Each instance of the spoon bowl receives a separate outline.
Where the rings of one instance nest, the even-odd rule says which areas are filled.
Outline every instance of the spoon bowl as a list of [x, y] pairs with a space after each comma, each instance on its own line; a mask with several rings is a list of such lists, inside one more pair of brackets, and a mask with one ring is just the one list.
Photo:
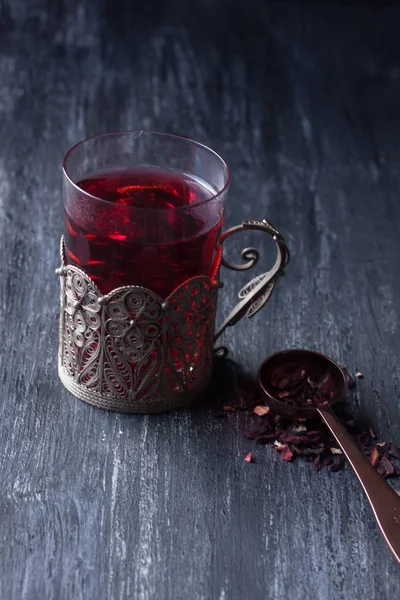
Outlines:
[[260, 367], [258, 375], [258, 382], [265, 395], [267, 404], [276, 412], [287, 415], [294, 419], [318, 417], [317, 405], [298, 408], [287, 404], [277, 396], [277, 387], [272, 384], [277, 380], [281, 380], [289, 377], [301, 367], [315, 383], [326, 382], [332, 394], [332, 399], [327, 406], [331, 406], [344, 399], [346, 395], [347, 385], [345, 373], [335, 361], [329, 357], [319, 353], [306, 350], [290, 349], [273, 354], [264, 360]]

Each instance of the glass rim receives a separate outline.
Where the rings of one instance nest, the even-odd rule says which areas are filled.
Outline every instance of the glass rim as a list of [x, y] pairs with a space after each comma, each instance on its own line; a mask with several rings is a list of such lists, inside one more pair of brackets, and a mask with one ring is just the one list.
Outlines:
[[[138, 129], [119, 130], [98, 134], [82, 139], [67, 150], [62, 162], [62, 170], [65, 178], [76, 190], [97, 201], [106, 203], [108, 205], [116, 205], [110, 201], [90, 193], [83, 189], [73, 181], [72, 177], [68, 171], [67, 164], [69, 158], [75, 149], [89, 141], [99, 138], [124, 134], [136, 134], [138, 138], [143, 134], [148, 134], [166, 137], [190, 143], [211, 153], [220, 161], [226, 172], [226, 179], [221, 189], [210, 197], [186, 206], [173, 207], [173, 211], [187, 211], [215, 200], [223, 194], [229, 187], [231, 176], [230, 169], [227, 163], [218, 153], [208, 146], [189, 137], [153, 130]], [[153, 211], [160, 212], [168, 209], [162, 208], [146, 207], [124, 206], [125, 209], [139, 211]]]

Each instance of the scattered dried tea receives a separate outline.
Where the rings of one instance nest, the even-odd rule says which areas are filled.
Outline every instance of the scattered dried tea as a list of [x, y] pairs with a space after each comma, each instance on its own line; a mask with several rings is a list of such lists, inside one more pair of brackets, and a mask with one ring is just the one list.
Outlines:
[[[249, 425], [245, 434], [247, 438], [254, 440], [263, 445], [269, 445], [279, 452], [282, 460], [292, 462], [298, 457], [313, 464], [313, 468], [318, 471], [325, 467], [334, 472], [339, 471], [345, 464], [345, 457], [330, 432], [319, 418], [293, 420], [286, 416], [277, 414], [268, 407], [263, 405], [261, 393], [255, 383], [246, 378], [238, 381], [237, 401], [230, 400], [233, 409], [249, 412]], [[336, 414], [357, 445], [384, 478], [400, 477], [400, 446], [393, 443], [379, 442], [373, 428], [358, 421], [350, 414], [345, 404], [341, 403], [335, 406]], [[296, 383], [301, 396], [304, 391], [313, 398], [311, 391], [322, 390], [321, 399], [327, 390], [322, 386], [318, 386], [302, 369], [295, 374]], [[280, 394], [290, 391], [285, 400], [294, 396], [294, 383], [287, 375], [275, 384]], [[359, 377], [353, 378], [345, 371], [348, 388], [353, 390]], [[254, 462], [250, 452], [245, 458], [246, 462]]]

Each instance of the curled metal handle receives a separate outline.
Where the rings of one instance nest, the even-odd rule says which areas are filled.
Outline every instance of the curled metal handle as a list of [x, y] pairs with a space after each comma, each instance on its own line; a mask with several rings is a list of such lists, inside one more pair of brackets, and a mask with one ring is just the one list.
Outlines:
[[[289, 262], [290, 254], [283, 237], [265, 218], [261, 221], [255, 220], [247, 220], [223, 233], [221, 239], [222, 245], [227, 238], [236, 233], [246, 230], [258, 230], [267, 233], [272, 236], [276, 244], [277, 252], [277, 256], [273, 267], [267, 272], [257, 276], [253, 279], [240, 290], [238, 295], [239, 301], [216, 332], [214, 338], [214, 342], [218, 339], [227, 327], [235, 325], [243, 316], [250, 318], [256, 314], [266, 303], [269, 299], [276, 284], [278, 277], [283, 274], [285, 268]], [[242, 259], [247, 262], [240, 264], [231, 263], [222, 256], [221, 262], [223, 266], [232, 270], [240, 271], [247, 270], [255, 266], [258, 262], [260, 256], [258, 250], [254, 248], [245, 248], [242, 252]]]

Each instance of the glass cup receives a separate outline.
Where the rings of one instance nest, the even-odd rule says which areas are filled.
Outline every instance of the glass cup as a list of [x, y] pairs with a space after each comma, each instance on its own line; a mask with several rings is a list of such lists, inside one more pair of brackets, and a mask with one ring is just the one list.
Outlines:
[[[227, 326], [233, 325], [243, 316], [253, 316], [268, 300], [289, 259], [289, 253], [283, 238], [269, 222], [251, 220], [221, 234], [225, 202], [229, 185], [229, 170], [223, 159], [212, 150], [195, 141], [168, 134], [142, 131], [124, 131], [101, 135], [82, 141], [68, 151], [63, 164], [65, 233], [61, 243], [61, 268], [57, 270], [61, 281], [59, 365], [59, 375], [66, 388], [86, 402], [106, 409], [142, 413], [159, 412], [189, 405], [202, 397], [211, 376], [214, 342]], [[257, 229], [272, 235], [276, 243], [277, 257], [272, 270], [255, 278], [239, 292], [239, 302], [219, 329], [215, 333], [215, 318], [221, 265], [234, 270], [247, 270], [257, 263], [260, 254], [252, 248], [243, 251], [244, 264], [231, 264], [222, 255], [222, 243], [232, 234], [247, 229]]]

